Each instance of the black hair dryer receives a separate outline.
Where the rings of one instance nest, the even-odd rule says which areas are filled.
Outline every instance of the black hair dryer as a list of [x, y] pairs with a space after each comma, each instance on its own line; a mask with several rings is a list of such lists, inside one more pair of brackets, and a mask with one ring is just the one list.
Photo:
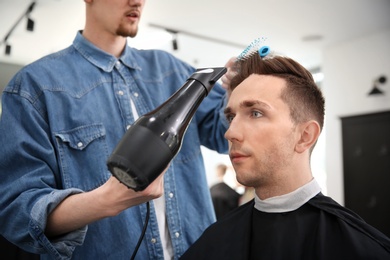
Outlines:
[[208, 94], [216, 82], [227, 70], [223, 67], [218, 68], [211, 68], [199, 69], [190, 76], [181, 88], [177, 91], [166, 101], [161, 105], [152, 111], [140, 117], [127, 131], [120, 141], [107, 161], [107, 165], [110, 171], [119, 181], [135, 191], [143, 190], [162, 173], [181, 148], [182, 140], [189, 124], [194, 114], [202, 101]]

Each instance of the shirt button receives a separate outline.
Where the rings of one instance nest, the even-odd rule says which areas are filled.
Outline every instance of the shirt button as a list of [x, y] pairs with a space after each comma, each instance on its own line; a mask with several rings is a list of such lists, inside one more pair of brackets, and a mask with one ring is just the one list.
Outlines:
[[151, 243], [154, 243], [152, 244], [156, 243], [157, 240], [154, 238], [152, 238], [151, 241]]
[[169, 198], [173, 198], [174, 194], [172, 192], [170, 193], [169, 194]]
[[136, 91], [134, 94], [135, 97], [138, 97], [139, 95]]
[[120, 90], [119, 92], [118, 90], [118, 94], [122, 96], [124, 95], [124, 92]]
[[78, 142], [77, 145], [79, 148], [83, 146], [83, 143], [82, 142]]
[[180, 233], [179, 232], [175, 232], [175, 236], [177, 239], [180, 235]]

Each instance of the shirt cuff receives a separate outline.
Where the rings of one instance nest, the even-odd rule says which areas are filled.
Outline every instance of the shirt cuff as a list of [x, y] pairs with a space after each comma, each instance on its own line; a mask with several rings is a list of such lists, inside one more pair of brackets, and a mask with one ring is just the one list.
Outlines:
[[49, 253], [55, 259], [71, 259], [72, 254], [76, 246], [79, 246], [83, 244], [87, 230], [87, 226], [60, 236], [58, 236], [53, 239], [49, 239], [44, 233], [46, 227], [48, 216], [57, 206], [61, 202], [67, 197], [74, 194], [82, 193], [84, 191], [77, 189], [67, 189], [65, 190], [55, 190], [38, 200], [33, 207], [31, 213], [31, 219], [29, 225], [30, 234], [35, 241], [37, 247], [43, 248], [45, 252]]

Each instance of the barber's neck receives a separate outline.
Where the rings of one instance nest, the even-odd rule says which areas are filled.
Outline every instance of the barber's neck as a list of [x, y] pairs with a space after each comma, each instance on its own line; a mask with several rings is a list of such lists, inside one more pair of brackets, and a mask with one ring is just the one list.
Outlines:
[[86, 26], [82, 33], [85, 38], [97, 47], [102, 50], [116, 57], [119, 57], [122, 53], [125, 47], [126, 43], [126, 37], [104, 33], [94, 30], [93, 29]]

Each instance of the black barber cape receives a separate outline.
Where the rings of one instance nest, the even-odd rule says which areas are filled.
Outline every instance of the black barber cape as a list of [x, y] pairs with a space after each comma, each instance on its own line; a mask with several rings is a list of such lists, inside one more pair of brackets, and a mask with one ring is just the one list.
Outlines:
[[219, 219], [234, 209], [235, 209], [239, 206], [240, 194], [224, 182], [223, 182], [213, 185], [210, 189], [210, 191], [213, 204], [217, 220]]
[[312, 260], [327, 259], [331, 260], [340, 259], [390, 259], [390, 239], [380, 232], [365, 222], [356, 214], [340, 205], [332, 199], [319, 193], [302, 206], [293, 211], [281, 213], [265, 213], [255, 209], [253, 200], [240, 207], [209, 227], [181, 258], [183, 260], [213, 259], [217, 260], [272, 259], [308, 259]]

